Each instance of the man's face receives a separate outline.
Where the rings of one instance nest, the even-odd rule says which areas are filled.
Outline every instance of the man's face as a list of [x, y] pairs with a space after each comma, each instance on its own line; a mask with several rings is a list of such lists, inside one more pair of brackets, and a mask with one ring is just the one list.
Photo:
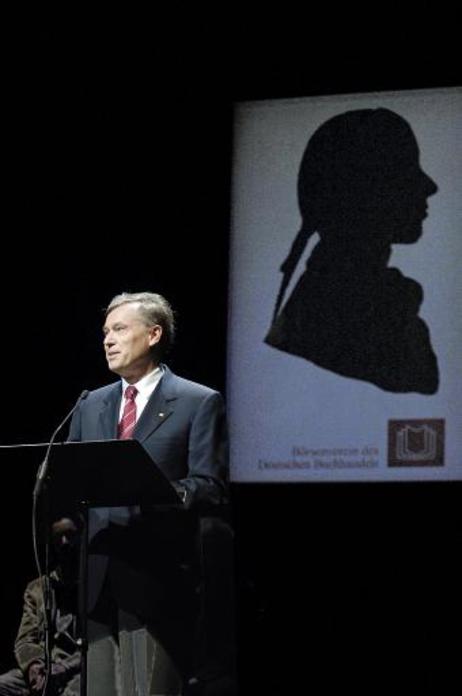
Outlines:
[[78, 539], [78, 531], [74, 522], [68, 518], [61, 518], [53, 523], [51, 529], [53, 545], [57, 551], [65, 547], [74, 547]]
[[66, 518], [61, 518], [53, 523], [51, 529], [51, 537], [53, 548], [55, 561], [59, 566], [65, 582], [77, 579], [78, 550], [79, 532], [73, 520]]
[[123, 377], [130, 383], [134, 383], [150, 372], [155, 365], [150, 349], [159, 342], [162, 334], [162, 328], [158, 325], [147, 327], [138, 311], [138, 303], [126, 303], [112, 310], [107, 316], [103, 329], [105, 335], [104, 346], [107, 361], [110, 370]]

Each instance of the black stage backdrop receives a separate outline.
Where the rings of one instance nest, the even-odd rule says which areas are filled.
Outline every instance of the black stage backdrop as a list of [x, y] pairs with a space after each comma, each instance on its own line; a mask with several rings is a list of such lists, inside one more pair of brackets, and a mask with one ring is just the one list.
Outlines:
[[[1, 444], [45, 441], [82, 391], [111, 381], [102, 353], [101, 310], [117, 291], [151, 289], [167, 295], [178, 312], [178, 341], [169, 363], [175, 372], [225, 391], [229, 200], [233, 100], [455, 85], [456, 51], [435, 55], [382, 55], [341, 50], [336, 61], [319, 64], [319, 46], [301, 47], [282, 58], [276, 44], [251, 48], [236, 42], [172, 41], [161, 46], [149, 36], [99, 30], [93, 32], [64, 29], [23, 32], [11, 41], [4, 94], [6, 165], [1, 286], [3, 299], [2, 378], [3, 394]], [[318, 693], [341, 684], [374, 693], [385, 685], [441, 689], [441, 679], [455, 673], [461, 617], [459, 567], [461, 526], [460, 483], [360, 485], [234, 485], [240, 674], [242, 694]], [[2, 484], [1, 669], [9, 667], [25, 582], [34, 576], [30, 526], [33, 459], [2, 453]]]

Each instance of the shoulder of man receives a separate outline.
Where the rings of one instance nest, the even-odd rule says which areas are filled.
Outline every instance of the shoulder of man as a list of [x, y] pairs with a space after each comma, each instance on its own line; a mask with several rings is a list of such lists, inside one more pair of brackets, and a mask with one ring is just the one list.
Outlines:
[[205, 385], [179, 376], [174, 373], [166, 366], [162, 365], [164, 373], [162, 380], [164, 390], [170, 391], [175, 395], [188, 395], [203, 398], [215, 394], [219, 395], [218, 391]]
[[40, 578], [37, 577], [28, 582], [26, 586], [25, 592], [31, 594], [41, 593], [41, 583]]
[[37, 577], [32, 580], [28, 582], [23, 593], [24, 597], [25, 604], [30, 608], [35, 606], [37, 611], [43, 606], [42, 584], [40, 579]]
[[[25, 590], [26, 593], [40, 596], [40, 600], [42, 596], [42, 581], [38, 576], [27, 583]], [[61, 582], [59, 574], [55, 568], [50, 574], [51, 585], [52, 587], [57, 584]]]

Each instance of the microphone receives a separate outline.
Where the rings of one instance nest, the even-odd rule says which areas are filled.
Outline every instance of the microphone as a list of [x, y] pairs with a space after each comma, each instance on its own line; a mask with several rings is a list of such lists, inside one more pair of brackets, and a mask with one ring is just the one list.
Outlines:
[[74, 413], [80, 404], [89, 394], [89, 390], [84, 390], [81, 394], [73, 407], [54, 431], [48, 444], [44, 459], [38, 470], [33, 495], [32, 518], [32, 528], [34, 555], [40, 581], [44, 610], [45, 647], [45, 669], [46, 675], [43, 689], [43, 693], [47, 695], [52, 663], [52, 627], [49, 563], [49, 542], [46, 542], [45, 561], [45, 570], [43, 574], [39, 556], [38, 546], [37, 529], [37, 509], [39, 497], [48, 468], [49, 458], [52, 446], [58, 433], [71, 417]]
[[83, 390], [78, 399], [73, 407], [54, 431], [49, 442], [44, 459], [38, 470], [33, 494], [36, 498], [40, 493], [44, 479], [47, 473], [48, 467], [48, 463], [51, 449], [56, 437], [62, 428], [72, 416], [80, 404], [90, 394], [89, 390]]

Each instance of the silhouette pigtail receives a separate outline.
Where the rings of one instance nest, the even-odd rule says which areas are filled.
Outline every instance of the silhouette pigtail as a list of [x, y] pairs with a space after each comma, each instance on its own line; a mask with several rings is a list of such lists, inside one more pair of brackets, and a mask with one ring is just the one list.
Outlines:
[[280, 270], [283, 274], [283, 276], [277, 297], [273, 317], [273, 321], [275, 321], [279, 312], [281, 306], [288, 286], [297, 265], [306, 247], [308, 240], [316, 230], [304, 224], [296, 236], [288, 255], [282, 264]]

